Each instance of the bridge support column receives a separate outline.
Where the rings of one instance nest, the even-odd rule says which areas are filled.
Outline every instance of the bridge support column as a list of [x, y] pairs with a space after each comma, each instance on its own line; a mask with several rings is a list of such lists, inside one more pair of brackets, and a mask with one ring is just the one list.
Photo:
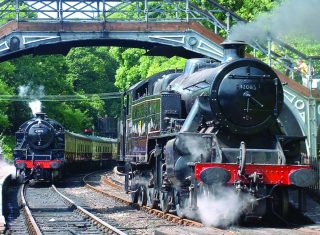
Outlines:
[[186, 0], [186, 11], [185, 9], [186, 13], [186, 22], [189, 22], [189, 16], [190, 12], [189, 5], [189, 0]]
[[318, 152], [317, 146], [317, 128], [318, 130], [317, 121], [317, 108], [316, 101], [313, 97], [309, 97], [307, 101], [308, 102], [307, 109], [307, 115], [308, 119], [306, 120], [308, 133], [307, 132], [308, 140], [308, 147], [309, 157], [313, 159], [308, 159], [311, 160], [313, 163], [318, 157], [317, 151]]
[[19, 0], [16, 0], [15, 3], [15, 7], [16, 17], [16, 21], [19, 21], [20, 20], [20, 16], [19, 11], [20, 13], [19, 4]]

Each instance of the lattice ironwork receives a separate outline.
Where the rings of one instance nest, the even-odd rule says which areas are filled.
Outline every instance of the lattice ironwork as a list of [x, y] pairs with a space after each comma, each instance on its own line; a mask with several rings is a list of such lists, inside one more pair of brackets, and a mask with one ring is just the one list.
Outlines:
[[125, 0], [120, 1], [110, 0], [43, 0], [3, 0], [0, 4], [0, 17], [3, 22], [14, 19], [19, 20], [58, 20], [63, 21], [74, 20], [97, 21], [158, 21], [188, 21], [189, 10], [189, 0], [164, 0], [160, 1], [152, 0], [135, 0], [131, 1]]

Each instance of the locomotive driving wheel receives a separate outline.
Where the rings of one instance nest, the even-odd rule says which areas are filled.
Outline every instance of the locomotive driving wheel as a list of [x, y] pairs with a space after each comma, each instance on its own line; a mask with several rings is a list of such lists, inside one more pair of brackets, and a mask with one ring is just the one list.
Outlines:
[[172, 207], [173, 195], [172, 191], [161, 191], [160, 194], [160, 209], [164, 212], [169, 212], [169, 211], [171, 208]]
[[142, 185], [139, 187], [138, 194], [138, 204], [141, 206], [145, 206], [147, 203], [147, 191], [146, 186]]
[[130, 186], [131, 201], [132, 203], [136, 203], [138, 202], [139, 194], [139, 186], [135, 181], [133, 174], [131, 177], [132, 177], [130, 181], [129, 180], [130, 185], [129, 188]]
[[158, 206], [158, 200], [156, 199], [155, 192], [154, 188], [148, 188], [147, 193], [147, 206], [148, 206], [153, 209], [157, 208]]
[[186, 209], [188, 208], [189, 196], [187, 195], [182, 194], [182, 193], [175, 190], [174, 197], [175, 195], [175, 204], [176, 214], [180, 217], [185, 217], [186, 213]]

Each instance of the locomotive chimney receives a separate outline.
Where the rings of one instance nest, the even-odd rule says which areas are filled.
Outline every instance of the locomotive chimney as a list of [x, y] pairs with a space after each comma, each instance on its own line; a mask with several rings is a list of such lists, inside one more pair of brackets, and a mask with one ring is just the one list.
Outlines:
[[36, 118], [38, 118], [44, 120], [46, 115], [45, 113], [39, 112], [40, 113], [36, 113]]
[[245, 46], [246, 44], [242, 41], [226, 41], [220, 44], [224, 47], [224, 56], [222, 62], [223, 63], [227, 62], [241, 58], [244, 58], [245, 52]]

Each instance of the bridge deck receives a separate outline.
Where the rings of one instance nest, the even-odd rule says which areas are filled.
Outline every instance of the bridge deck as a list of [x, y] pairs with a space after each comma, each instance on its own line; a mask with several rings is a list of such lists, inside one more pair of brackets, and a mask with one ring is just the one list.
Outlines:
[[164, 22], [156, 23], [134, 22], [130, 23], [104, 22], [62, 22], [64, 23], [56, 22], [23, 22], [11, 21], [4, 25], [0, 29], [0, 38], [1, 38], [15, 31], [50, 32], [68, 31], [77, 32], [84, 32], [119, 31], [140, 31], [159, 31], [157, 32], [170, 31], [172, 32], [177, 31], [182, 31], [193, 30], [203, 35], [214, 42], [220, 44], [224, 39], [220, 36], [203, 27], [202, 25], [196, 22]]

